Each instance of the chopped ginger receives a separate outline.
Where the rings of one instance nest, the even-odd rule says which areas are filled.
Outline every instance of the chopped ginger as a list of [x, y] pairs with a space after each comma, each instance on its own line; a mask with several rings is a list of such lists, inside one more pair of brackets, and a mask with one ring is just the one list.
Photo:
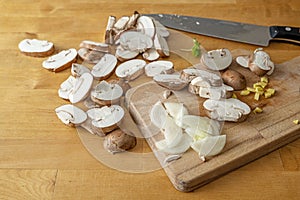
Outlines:
[[258, 92], [256, 92], [254, 96], [254, 99], [258, 101], [260, 97], [260, 93]]
[[245, 96], [250, 94], [250, 91], [248, 90], [242, 90], [240, 93], [240, 95]]
[[266, 77], [261, 77], [260, 81], [261, 79], [261, 82], [268, 83], [268, 78]]
[[260, 108], [260, 107], [256, 107], [253, 111], [255, 113], [260, 113], [264, 111]]
[[233, 93], [231, 98], [233, 98], [237, 99], [237, 97], [235, 93]]
[[297, 125], [299, 124], [299, 120], [297, 119], [296, 119], [292, 121], [294, 122], [293, 123]]

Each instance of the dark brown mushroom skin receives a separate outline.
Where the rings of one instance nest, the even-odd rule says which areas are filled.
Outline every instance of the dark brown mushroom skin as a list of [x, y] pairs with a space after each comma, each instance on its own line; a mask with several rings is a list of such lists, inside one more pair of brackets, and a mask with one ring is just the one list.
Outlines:
[[244, 76], [242, 74], [235, 70], [231, 69], [224, 70], [221, 74], [222, 79], [225, 84], [230, 86], [235, 90], [241, 90], [245, 88], [246, 86], [246, 80]]
[[127, 150], [134, 148], [136, 146], [137, 142], [135, 137], [127, 134], [123, 131], [121, 129], [117, 129], [106, 135], [103, 144], [105, 149], [109, 152], [113, 154], [126, 151]]

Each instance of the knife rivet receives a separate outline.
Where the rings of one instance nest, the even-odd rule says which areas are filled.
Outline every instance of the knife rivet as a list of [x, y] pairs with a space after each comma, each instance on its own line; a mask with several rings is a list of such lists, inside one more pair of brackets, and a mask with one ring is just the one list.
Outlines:
[[285, 27], [286, 32], [287, 31], [291, 31], [292, 30], [291, 27]]

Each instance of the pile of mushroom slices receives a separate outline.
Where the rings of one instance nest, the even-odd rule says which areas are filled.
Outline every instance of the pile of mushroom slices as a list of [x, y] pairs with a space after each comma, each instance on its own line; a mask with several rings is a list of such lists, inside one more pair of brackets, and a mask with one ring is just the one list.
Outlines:
[[160, 129], [163, 134], [164, 139], [160, 140], [155, 143], [156, 148], [160, 151], [170, 154], [167, 158], [171, 158], [176, 155], [177, 160], [180, 156], [180, 155], [187, 151], [190, 147], [196, 151], [201, 159], [201, 160], [205, 161], [209, 157], [214, 156], [220, 153], [223, 149], [225, 145], [226, 141], [226, 135], [220, 135], [221, 126], [219, 122], [210, 118], [193, 115], [189, 115], [188, 111], [184, 104], [175, 102], [164, 102], [158, 101], [152, 108], [150, 114], [150, 118], [152, 123]]
[[162, 57], [168, 57], [170, 54], [168, 44], [166, 39], [170, 34], [166, 28], [157, 21], [147, 16], [142, 16], [136, 11], [130, 16], [124, 16], [118, 19], [114, 16], [110, 16], [109, 15], [105, 33], [105, 41], [102, 43], [85, 40], [80, 44], [80, 48], [78, 51], [78, 56], [88, 63], [97, 64], [104, 54], [110, 53], [116, 56], [118, 60], [122, 62], [136, 58], [137, 56], [141, 54], [143, 58], [148, 61], [152, 61], [157, 60]]

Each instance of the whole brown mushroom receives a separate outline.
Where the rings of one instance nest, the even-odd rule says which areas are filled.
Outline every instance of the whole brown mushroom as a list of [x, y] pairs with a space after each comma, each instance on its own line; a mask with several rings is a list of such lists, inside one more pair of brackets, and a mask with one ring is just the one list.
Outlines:
[[225, 70], [227, 71], [222, 72], [222, 74], [221, 75], [224, 83], [230, 86], [235, 90], [241, 90], [245, 88], [246, 86], [246, 80], [244, 76], [240, 73], [237, 71], [230, 69]]
[[104, 143], [103, 141], [104, 149], [113, 154], [126, 151], [135, 147], [137, 142], [135, 137], [127, 134], [120, 129], [117, 129], [105, 136]]

